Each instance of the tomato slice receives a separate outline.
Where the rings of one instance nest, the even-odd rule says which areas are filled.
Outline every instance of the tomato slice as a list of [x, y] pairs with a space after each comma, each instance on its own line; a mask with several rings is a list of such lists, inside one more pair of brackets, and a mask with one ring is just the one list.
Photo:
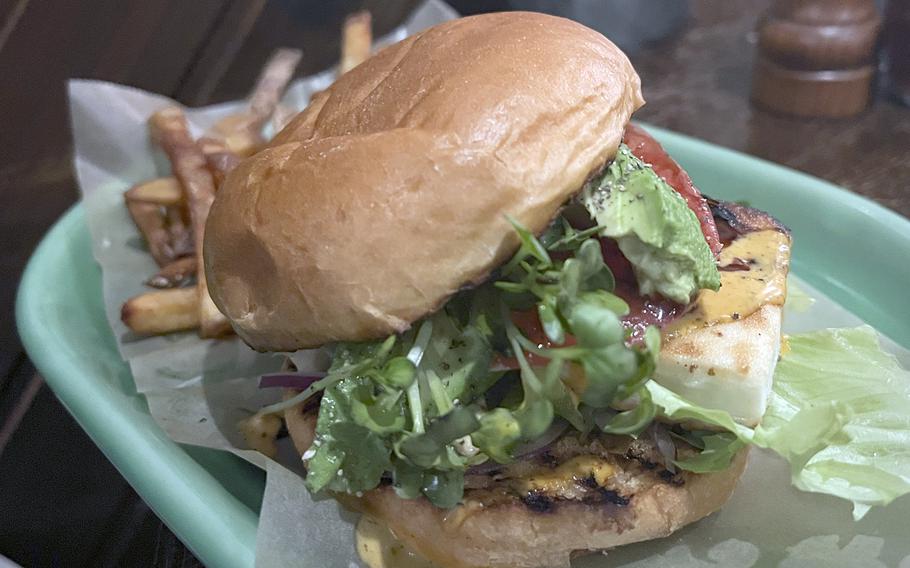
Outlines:
[[703, 234], [712, 252], [716, 255], [720, 252], [722, 246], [711, 210], [706, 201], [694, 184], [689, 176], [676, 161], [672, 159], [657, 141], [642, 129], [630, 123], [626, 127], [623, 141], [637, 158], [649, 164], [655, 172], [681, 195], [699, 220]]
[[[541, 348], [569, 346], [576, 343], [574, 336], [567, 335], [563, 344], [555, 344], [549, 340], [544, 331], [536, 310], [517, 310], [511, 312], [511, 321], [522, 333], [526, 337]], [[519, 365], [517, 359], [513, 357], [506, 357], [498, 353], [493, 362], [493, 368], [512, 369], [518, 369]], [[531, 366], [536, 367], [546, 366], [550, 359], [525, 351], [525, 356]]]
[[603, 258], [605, 263], [612, 273], [617, 282], [625, 282], [636, 283], [636, 278], [632, 265], [622, 253], [616, 241], [611, 238], [601, 237], [599, 239]]

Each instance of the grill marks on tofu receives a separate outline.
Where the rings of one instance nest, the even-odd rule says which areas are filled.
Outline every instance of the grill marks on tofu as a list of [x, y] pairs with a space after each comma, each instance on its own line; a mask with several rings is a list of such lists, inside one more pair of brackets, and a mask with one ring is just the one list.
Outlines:
[[748, 206], [733, 202], [723, 201], [707, 198], [707, 202], [712, 212], [719, 234], [722, 243], [726, 246], [740, 236], [753, 232], [765, 230], [774, 230], [789, 235], [789, 229], [768, 213]]
[[[636, 494], [659, 484], [684, 485], [687, 473], [668, 471], [654, 443], [647, 436], [635, 440], [630, 437], [602, 435], [584, 442], [573, 434], [559, 440], [544, 452], [484, 474], [466, 476], [465, 502], [487, 507], [521, 504], [532, 512], [544, 514], [554, 511], [563, 504], [580, 504], [596, 507], [624, 508], [634, 500]], [[679, 448], [681, 453], [695, 452], [690, 448]]]

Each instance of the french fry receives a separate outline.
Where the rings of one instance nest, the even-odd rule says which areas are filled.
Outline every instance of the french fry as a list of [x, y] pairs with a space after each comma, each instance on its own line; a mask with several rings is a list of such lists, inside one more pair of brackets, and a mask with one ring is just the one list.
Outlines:
[[221, 140], [231, 153], [241, 157], [249, 156], [260, 148], [265, 143], [260, 132], [275, 110], [302, 56], [302, 52], [296, 49], [280, 48], [274, 52], [260, 74], [255, 87], [248, 98], [249, 104], [246, 111], [226, 117], [220, 120], [206, 133], [206, 137]]
[[189, 227], [191, 223], [188, 210], [184, 202], [178, 205], [165, 208], [171, 247], [173, 251], [174, 258], [177, 258], [194, 254], [194, 245], [193, 234]]
[[206, 133], [206, 138], [222, 140], [224, 145], [233, 153], [242, 157], [246, 157], [256, 152], [265, 142], [260, 132], [262, 124], [259, 118], [247, 113], [241, 113], [228, 116], [220, 120]]
[[[233, 329], [229, 321], [220, 311], [209, 294], [207, 292], [199, 298], [198, 311], [200, 315], [200, 324], [199, 335], [203, 338], [212, 338], [223, 337], [233, 333]], [[197, 269], [197, 273], [203, 273], [203, 269]]]
[[165, 177], [151, 180], [135, 185], [124, 194], [127, 200], [151, 203], [164, 206], [171, 206], [180, 204], [183, 200], [183, 192], [177, 180], [173, 177]]
[[131, 330], [142, 335], [158, 335], [196, 328], [199, 324], [198, 297], [195, 288], [178, 288], [174, 289], [150, 292], [134, 297], [125, 302], [121, 310], [121, 320]]
[[341, 58], [339, 68], [339, 75], [342, 75], [366, 60], [370, 55], [372, 39], [371, 16], [369, 11], [364, 10], [348, 16], [345, 20], [342, 33]]
[[226, 143], [214, 138], [204, 137], [199, 139], [198, 143], [206, 159], [208, 167], [213, 176], [216, 185], [216, 189], [220, 187], [227, 174], [240, 162], [241, 158], [227, 147]]
[[302, 57], [302, 50], [286, 48], [279, 48], [273, 52], [260, 75], [254, 88], [249, 98], [249, 105], [250, 113], [261, 121], [259, 125], [260, 129], [266, 123], [273, 114], [278, 106], [281, 98], [297, 67]]
[[200, 336], [205, 338], [216, 337], [229, 333], [231, 329], [227, 318], [219, 312], [208, 292], [202, 258], [204, 229], [206, 221], [215, 193], [213, 177], [207, 168], [207, 162], [200, 148], [191, 137], [183, 111], [175, 106], [157, 112], [149, 119], [152, 136], [167, 154], [171, 162], [174, 174], [182, 187], [189, 210], [192, 226], [194, 250], [197, 263], [197, 283], [196, 287], [198, 295], [197, 312]]
[[273, 131], [277, 133], [284, 129], [285, 126], [297, 115], [297, 111], [292, 108], [282, 104], [279, 104], [272, 114], [271, 120]]
[[[217, 309], [208, 292], [201, 257], [205, 222], [217, 188], [242, 157], [257, 151], [264, 143], [261, 133], [263, 126], [273, 117], [282, 127], [292, 115], [282, 107], [275, 117], [282, 95], [302, 56], [301, 50], [279, 49], [270, 58], [251, 93], [247, 111], [224, 118], [210, 130], [210, 136], [195, 142], [189, 132], [185, 117], [179, 108], [168, 108], [154, 114], [149, 121], [151, 135], [170, 158], [174, 175], [138, 184], [126, 192], [125, 197], [130, 214], [143, 235], [156, 262], [162, 268], [145, 283], [164, 290], [137, 296], [122, 305], [122, 319], [134, 331], [145, 334], [161, 334], [198, 327], [200, 337], [217, 337], [231, 332], [229, 322]], [[196, 288], [179, 289], [194, 273], [197, 281]]]
[[161, 268], [158, 272], [147, 280], [146, 284], [152, 287], [161, 289], [178, 288], [189, 282], [190, 279], [195, 275], [197, 267], [196, 257], [193, 255], [180, 257]]
[[129, 214], [140, 231], [147, 244], [150, 254], [159, 266], [163, 266], [171, 262], [175, 256], [161, 206], [152, 203], [139, 201], [134, 201], [127, 199], [126, 203]]

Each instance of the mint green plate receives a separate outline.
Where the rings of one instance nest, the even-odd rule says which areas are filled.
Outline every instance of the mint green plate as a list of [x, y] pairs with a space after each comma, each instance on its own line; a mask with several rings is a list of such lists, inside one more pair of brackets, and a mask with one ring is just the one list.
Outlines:
[[[66, 407], [142, 497], [207, 566], [250, 568], [254, 563], [255, 533], [264, 485], [263, 473], [228, 453], [181, 446], [169, 440], [150, 417], [144, 399], [136, 394], [127, 365], [121, 361], [102, 306], [100, 270], [93, 260], [83, 209], [76, 205], [53, 227], [35, 252], [24, 275], [17, 302], [17, 320], [22, 339], [34, 363]], [[705, 194], [728, 200], [744, 200], [775, 215], [794, 230], [794, 272], [899, 343], [910, 349], [910, 319], [907, 310], [907, 287], [910, 283], [910, 221], [886, 209], [816, 178], [670, 132], [649, 128], [690, 174]]]
[[115, 340], [106, 320], [102, 300], [100, 269], [92, 258], [91, 245], [82, 206], [78, 205], [65, 214], [47, 234], [32, 257], [22, 279], [17, 300], [17, 324], [29, 356], [64, 405], [140, 495], [207, 566], [247, 568], [253, 565], [256, 529], [265, 480], [264, 472], [225, 452], [179, 445], [170, 440], [151, 418], [144, 398], [136, 394], [129, 368], [120, 358]]

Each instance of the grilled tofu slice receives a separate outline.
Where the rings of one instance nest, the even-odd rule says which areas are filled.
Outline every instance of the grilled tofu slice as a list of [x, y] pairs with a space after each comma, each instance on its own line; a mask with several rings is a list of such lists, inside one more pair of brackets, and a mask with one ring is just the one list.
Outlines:
[[780, 351], [781, 306], [766, 304], [750, 315], [736, 322], [719, 324], [694, 330], [666, 342], [662, 349], [654, 377], [657, 382], [698, 405], [725, 410], [737, 421], [747, 426], [756, 426], [765, 412], [771, 389], [774, 370]]
[[722, 283], [719, 291], [702, 291], [687, 313], [664, 330], [664, 340], [654, 379], [664, 386], [699, 405], [726, 410], [741, 424], [756, 426], [765, 412], [781, 344], [782, 307], [786, 296], [786, 279], [789, 267], [791, 237], [788, 230], [767, 213], [737, 204], [709, 201], [725, 245], [718, 259]]

